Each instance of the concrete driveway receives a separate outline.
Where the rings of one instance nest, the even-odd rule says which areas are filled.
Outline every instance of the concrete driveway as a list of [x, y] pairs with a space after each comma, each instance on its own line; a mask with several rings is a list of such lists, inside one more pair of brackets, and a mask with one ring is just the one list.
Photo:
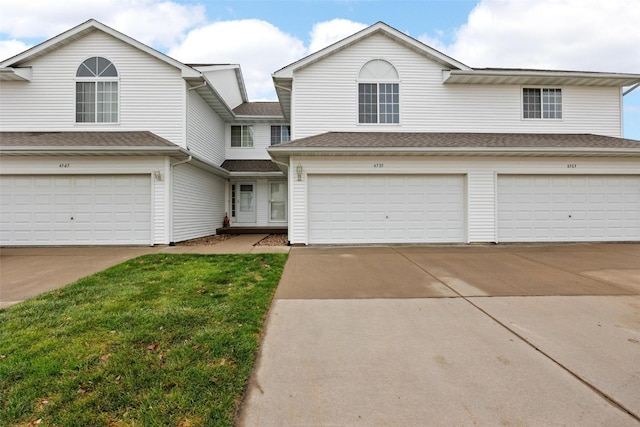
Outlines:
[[323, 247], [293, 248], [271, 309], [258, 363], [238, 417], [238, 425], [257, 426], [309, 425], [640, 425], [640, 244], [569, 244], [565, 245], [523, 245], [380, 247]]
[[0, 248], [0, 309], [5, 308], [44, 292], [59, 288], [79, 279], [135, 257], [161, 250], [156, 247], [50, 247], [48, 248]]

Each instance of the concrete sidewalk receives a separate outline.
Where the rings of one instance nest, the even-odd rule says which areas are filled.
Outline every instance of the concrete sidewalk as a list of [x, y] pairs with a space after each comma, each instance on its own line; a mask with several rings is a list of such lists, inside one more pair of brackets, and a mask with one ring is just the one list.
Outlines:
[[286, 246], [253, 246], [268, 235], [261, 235], [240, 235], [210, 246], [179, 246], [133, 247], [44, 247], [0, 248], [0, 309], [5, 308], [44, 292], [56, 289], [132, 258], [151, 253], [227, 254], [248, 253], [288, 253], [290, 248]]
[[324, 425], [587, 425], [639, 426], [640, 420], [640, 244], [569, 244], [565, 245], [521, 245], [357, 247], [353, 248], [320, 247], [293, 248], [269, 315], [257, 365], [237, 419], [239, 426]]

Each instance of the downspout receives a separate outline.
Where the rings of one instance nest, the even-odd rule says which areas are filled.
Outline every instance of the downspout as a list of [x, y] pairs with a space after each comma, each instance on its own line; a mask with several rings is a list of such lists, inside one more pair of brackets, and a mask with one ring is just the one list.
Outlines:
[[640, 87], [640, 82], [635, 84], [630, 87], [625, 91], [622, 92], [622, 96], [620, 98], [621, 123], [621, 135], [624, 136], [624, 103], [623, 98], [630, 93], [639, 87]]
[[174, 237], [174, 172], [174, 168], [179, 165], [188, 163], [192, 160], [192, 156], [190, 154], [187, 159], [175, 163], [171, 165], [171, 179], [170, 200], [171, 198], [170, 207], [170, 239], [169, 246], [175, 246]]
[[625, 96], [630, 93], [634, 90], [640, 87], [640, 83], [636, 83], [636, 84], [630, 87], [630, 88], [623, 92], [622, 96]]

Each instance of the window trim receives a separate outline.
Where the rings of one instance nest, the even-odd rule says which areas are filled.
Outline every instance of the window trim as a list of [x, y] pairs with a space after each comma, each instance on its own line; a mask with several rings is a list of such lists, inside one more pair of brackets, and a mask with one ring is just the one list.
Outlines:
[[[254, 148], [255, 144], [255, 137], [254, 126], [251, 124], [247, 125], [243, 125], [237, 124], [239, 125], [230, 125], [230, 129], [229, 138], [230, 147], [234, 149], [247, 149]], [[233, 127], [240, 127], [240, 145], [233, 145]], [[244, 128], [250, 128], [251, 142], [250, 140], [251, 145], [245, 145], [245, 135]]]
[[[561, 86], [554, 86], [524, 85], [520, 87], [520, 109], [521, 107], [520, 119], [526, 121], [560, 121], [564, 120], [564, 88]], [[560, 117], [544, 117], [545, 111], [544, 95], [543, 94], [544, 90], [560, 90]], [[538, 90], [540, 95], [540, 117], [525, 117], [524, 93], [528, 89]], [[557, 110], [554, 114], [558, 114]]]
[[[269, 130], [270, 128], [270, 146], [273, 146], [281, 144], [286, 142], [290, 142], [291, 140], [291, 126], [289, 125], [277, 125], [271, 124]], [[275, 128], [280, 128], [280, 141], [274, 143], [273, 139], [274, 135], [273, 134], [273, 129]], [[283, 137], [282, 128], [287, 128], [289, 138], [285, 140], [283, 140], [282, 135]]]
[[[121, 94], [120, 73], [114, 62], [109, 57], [96, 55], [85, 58], [77, 65], [75, 69], [73, 89], [74, 97], [74, 107], [73, 111], [74, 117], [73, 121], [75, 126], [115, 126], [120, 124], [121, 118]], [[97, 89], [98, 83], [117, 83], [116, 98], [116, 121], [106, 121], [102, 122], [98, 121], [98, 104]], [[94, 110], [94, 121], [78, 121], [78, 103], [77, 99], [78, 93], [78, 83], [92, 83], [95, 91]], [[86, 76], [82, 77], [77, 76], [79, 70], [87, 60], [93, 58], [102, 58], [108, 61], [113, 67], [117, 75], [114, 77], [102, 77], [98, 76], [90, 77]]]
[[[372, 58], [363, 63], [358, 72], [356, 80], [356, 124], [359, 126], [398, 126], [402, 123], [401, 92], [401, 79], [397, 67], [390, 61], [383, 58]], [[389, 104], [380, 102], [381, 85], [387, 85], [392, 84], [397, 86], [397, 92], [398, 100], [397, 104], [398, 108], [397, 116], [398, 118], [397, 122], [381, 122], [380, 118], [383, 113], [381, 113], [381, 104]], [[360, 121], [360, 84], [376, 85], [376, 122], [364, 122]], [[378, 61], [385, 62], [391, 66], [395, 72], [397, 78], [373, 78], [369, 76], [362, 78], [361, 74], [368, 64]]]
[[[268, 180], [268, 196], [269, 200], [268, 205], [268, 222], [273, 223], [287, 223], [288, 219], [289, 199], [289, 191], [287, 181], [283, 180]], [[273, 183], [283, 184], [287, 194], [284, 201], [284, 219], [280, 220], [276, 220], [272, 219], [271, 215], [272, 213], [271, 209], [272, 199], [271, 193], [272, 187], [271, 187]]]

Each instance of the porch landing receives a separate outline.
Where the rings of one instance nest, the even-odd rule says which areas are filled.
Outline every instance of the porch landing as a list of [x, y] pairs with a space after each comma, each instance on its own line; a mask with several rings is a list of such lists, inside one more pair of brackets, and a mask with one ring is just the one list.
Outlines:
[[289, 231], [287, 226], [279, 227], [262, 227], [258, 226], [250, 227], [234, 226], [236, 227], [224, 227], [216, 229], [216, 234], [285, 234]]

